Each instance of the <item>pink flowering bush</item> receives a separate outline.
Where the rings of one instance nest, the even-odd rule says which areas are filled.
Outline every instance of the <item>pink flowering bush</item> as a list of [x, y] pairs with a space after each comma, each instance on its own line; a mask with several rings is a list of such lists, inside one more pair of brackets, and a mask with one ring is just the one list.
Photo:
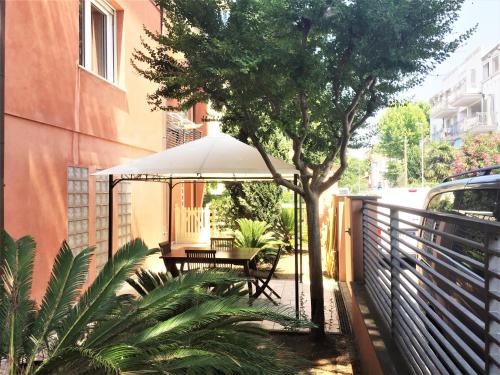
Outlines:
[[461, 149], [456, 154], [454, 160], [454, 172], [458, 173], [473, 169], [480, 168], [492, 165], [496, 165], [500, 164], [500, 134], [485, 134], [466, 138], [465, 142]]

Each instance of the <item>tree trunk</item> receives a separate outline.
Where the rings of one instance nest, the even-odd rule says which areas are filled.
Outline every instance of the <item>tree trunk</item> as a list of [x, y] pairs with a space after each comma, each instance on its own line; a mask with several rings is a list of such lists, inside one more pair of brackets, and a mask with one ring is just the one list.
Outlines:
[[321, 340], [325, 334], [324, 302], [323, 287], [323, 278], [321, 252], [320, 225], [319, 214], [319, 195], [310, 192], [305, 194], [304, 200], [306, 205], [307, 219], [309, 263], [310, 289], [311, 305], [311, 321], [317, 325], [318, 327], [311, 330], [312, 338], [316, 340]]

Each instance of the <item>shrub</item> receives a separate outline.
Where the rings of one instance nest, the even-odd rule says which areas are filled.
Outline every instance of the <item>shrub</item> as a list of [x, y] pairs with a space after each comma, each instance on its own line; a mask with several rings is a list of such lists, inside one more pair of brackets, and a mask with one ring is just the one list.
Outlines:
[[238, 247], [261, 248], [261, 251], [258, 256], [257, 260], [264, 263], [271, 263], [276, 255], [276, 249], [281, 243], [281, 241], [277, 240], [274, 232], [271, 231], [271, 225], [261, 221], [246, 219], [238, 219], [237, 221], [239, 229], [235, 231], [235, 245]]
[[[286, 326], [311, 326], [306, 322], [296, 320], [292, 311], [255, 302], [249, 306], [248, 297], [241, 297], [241, 287], [242, 279], [235, 274], [218, 271], [194, 272], [175, 279], [164, 273], [156, 274], [146, 271], [139, 271], [134, 278], [130, 278], [146, 257], [157, 250], [149, 250], [141, 240], [132, 241], [121, 248], [85, 291], [81, 291], [87, 278], [92, 249], [87, 248], [75, 256], [67, 244], [63, 244], [55, 260], [45, 295], [39, 307], [30, 298], [31, 292], [35, 244], [32, 238], [24, 237], [16, 241], [5, 233], [5, 247], [0, 250], [0, 272], [2, 279], [0, 286], [0, 363], [6, 363], [8, 374], [106, 374], [141, 373], [196, 374], [215, 373], [236, 374], [297, 373], [293, 359], [268, 339], [266, 331], [247, 322], [266, 320], [274, 321]], [[136, 290], [138, 295], [116, 293], [127, 280]]]

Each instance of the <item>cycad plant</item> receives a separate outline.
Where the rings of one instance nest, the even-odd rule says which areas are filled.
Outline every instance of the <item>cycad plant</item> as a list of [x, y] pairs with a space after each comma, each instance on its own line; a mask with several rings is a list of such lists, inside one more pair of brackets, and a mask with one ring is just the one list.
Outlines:
[[276, 238], [275, 233], [271, 230], [271, 226], [265, 222], [243, 218], [236, 221], [239, 227], [234, 234], [236, 246], [242, 248], [246, 247], [251, 248], [259, 248], [262, 250], [259, 254], [258, 260], [266, 263], [272, 262], [276, 253], [277, 246], [279, 246], [282, 242]]
[[[84, 291], [92, 250], [87, 248], [75, 256], [67, 244], [63, 244], [55, 260], [45, 295], [38, 306], [30, 299], [35, 248], [35, 242], [28, 236], [15, 241], [5, 233], [5, 247], [0, 250], [0, 358], [4, 371], [10, 374], [110, 374], [133, 373], [168, 374], [201, 373], [254, 374], [296, 372], [292, 364], [280, 349], [270, 344], [264, 331], [248, 322], [266, 319], [285, 325], [307, 326], [308, 323], [294, 320], [292, 312], [263, 305], [248, 305], [248, 299], [241, 296], [237, 286], [242, 280], [234, 274], [218, 271], [189, 274], [175, 279], [166, 274], [158, 274], [142, 271], [132, 278], [134, 272], [147, 256], [152, 254], [141, 240], [134, 240], [122, 247], [89, 286]], [[117, 294], [127, 280], [138, 292], [134, 294]]]
[[281, 209], [279, 218], [276, 227], [276, 233], [280, 236], [284, 246], [284, 250], [287, 252], [292, 252], [293, 248], [294, 225], [294, 217], [293, 210], [288, 208]]

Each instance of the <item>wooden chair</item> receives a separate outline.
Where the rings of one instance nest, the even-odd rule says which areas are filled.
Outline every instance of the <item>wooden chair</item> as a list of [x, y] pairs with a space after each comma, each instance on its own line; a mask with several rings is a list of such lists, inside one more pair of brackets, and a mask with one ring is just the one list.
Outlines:
[[235, 247], [235, 239], [231, 237], [228, 237], [224, 238], [211, 238], [210, 241], [210, 248], [218, 250], [225, 251], [229, 250]]
[[185, 250], [187, 258], [191, 259], [187, 262], [188, 270], [197, 270], [209, 268], [215, 268], [215, 258], [216, 250], [200, 250], [189, 249]]
[[277, 305], [277, 302], [272, 298], [272, 294], [278, 298], [282, 298], [274, 289], [269, 286], [269, 282], [270, 282], [276, 270], [280, 257], [282, 251], [282, 247], [280, 246], [277, 251], [277, 253], [272, 265], [271, 269], [268, 271], [254, 270], [250, 270], [250, 275], [255, 279], [251, 282], [256, 286], [256, 290], [251, 298], [256, 299], [262, 294], [266, 296], [270, 301]]
[[164, 242], [159, 243], [159, 246], [161, 250], [162, 255], [165, 255], [171, 252], [171, 246], [169, 242], [168, 241], [164, 241]]
[[[218, 238], [214, 237], [210, 239], [210, 248], [213, 249], [220, 251], [228, 251], [235, 247], [235, 239], [231, 237], [220, 237]], [[233, 266], [237, 268], [239, 267], [228, 263], [229, 264], [219, 264], [219, 266], [228, 269], [233, 269]]]
[[[171, 247], [170, 242], [166, 241], [159, 243], [159, 245], [161, 252], [162, 256], [164, 256], [171, 252]], [[166, 268], [167, 268], [167, 264], [165, 260], [165, 259], [163, 260]]]

